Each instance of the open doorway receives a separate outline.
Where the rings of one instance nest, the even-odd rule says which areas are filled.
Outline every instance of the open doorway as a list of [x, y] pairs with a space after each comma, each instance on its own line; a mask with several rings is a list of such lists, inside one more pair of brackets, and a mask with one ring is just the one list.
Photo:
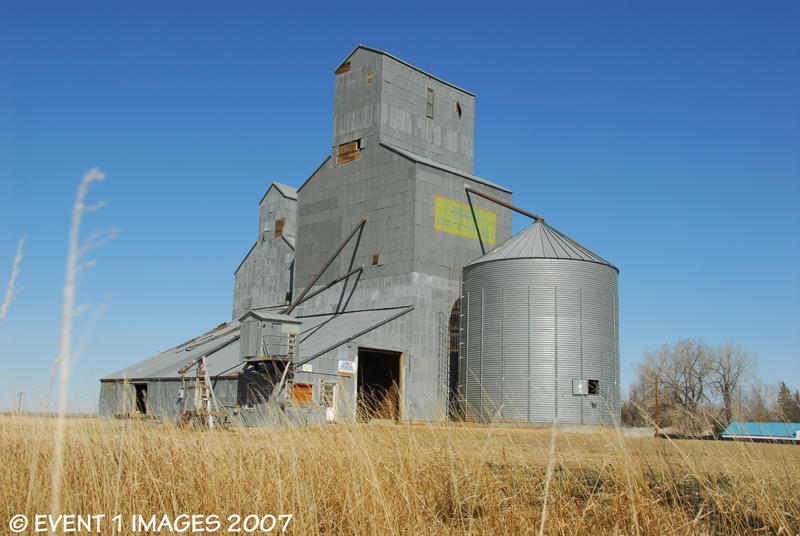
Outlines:
[[359, 421], [366, 422], [372, 419], [386, 419], [399, 420], [402, 389], [401, 371], [403, 353], [390, 351], [359, 348], [358, 353], [357, 386], [357, 413]]
[[142, 383], [138, 383], [134, 384], [135, 392], [135, 412], [141, 414], [147, 414], [147, 384]]
[[461, 297], [455, 301], [451, 310], [448, 323], [448, 356], [449, 362], [448, 373], [448, 418], [452, 420], [464, 420], [464, 411], [463, 404], [460, 398], [459, 387], [460, 348], [461, 338]]

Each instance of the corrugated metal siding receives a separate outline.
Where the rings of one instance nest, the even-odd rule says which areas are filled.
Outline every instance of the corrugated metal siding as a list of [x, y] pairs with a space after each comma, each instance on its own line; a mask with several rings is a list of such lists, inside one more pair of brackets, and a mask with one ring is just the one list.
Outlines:
[[503, 420], [512, 421], [526, 421], [528, 406], [528, 380], [529, 370], [528, 347], [528, 297], [526, 292], [504, 292], [500, 288], [503, 299], [503, 333], [502, 337], [503, 351], [503, 381], [500, 387], [503, 400], [502, 413]]
[[466, 387], [465, 394], [467, 405], [467, 416], [471, 418], [480, 419], [482, 404], [481, 371], [482, 347], [483, 334], [482, 329], [482, 291], [467, 292], [465, 298], [467, 302], [467, 334], [465, 368], [465, 378]]
[[[617, 271], [611, 266], [594, 262], [559, 259], [508, 259], [466, 266], [463, 275], [463, 294], [465, 302], [464, 334], [465, 342], [462, 360], [467, 415], [484, 420], [501, 419], [511, 421], [550, 422], [556, 418], [562, 423], [613, 424], [619, 420], [619, 364], [617, 282]], [[573, 379], [599, 379], [601, 396], [574, 396], [572, 384]]]
[[531, 368], [530, 389], [530, 411], [528, 421], [533, 422], [552, 422], [555, 417], [556, 340], [555, 295], [555, 287], [537, 286], [529, 286], [530, 306], [530, 364]]
[[502, 289], [485, 289], [483, 299], [483, 327], [484, 331], [483, 344], [483, 358], [481, 362], [481, 373], [483, 393], [483, 410], [484, 418], [488, 420], [496, 420], [500, 417], [499, 412], [503, 399], [502, 372], [503, 374], [502, 330], [503, 312], [501, 295]]

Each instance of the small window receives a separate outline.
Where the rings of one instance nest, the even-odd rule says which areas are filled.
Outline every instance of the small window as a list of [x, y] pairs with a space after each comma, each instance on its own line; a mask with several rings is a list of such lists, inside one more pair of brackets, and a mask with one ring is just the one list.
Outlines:
[[350, 71], [350, 61], [343, 63], [340, 67], [336, 69], [335, 74], [337, 76], [346, 73]]
[[312, 403], [313, 399], [313, 385], [305, 383], [295, 383], [293, 387], [292, 396], [293, 401], [299, 403]]
[[372, 84], [374, 80], [374, 73], [368, 73], [366, 77], [366, 83], [368, 84]]
[[588, 386], [587, 390], [589, 395], [600, 395], [599, 380], [595, 379], [588, 379], [587, 384], [588, 382]]
[[427, 88], [427, 96], [426, 117], [433, 119], [434, 115], [434, 90], [430, 88]]
[[285, 296], [285, 302], [287, 303], [291, 303], [292, 299], [292, 291], [288, 291]]
[[342, 144], [338, 146], [337, 155], [337, 165], [339, 165], [355, 161], [360, 159], [361, 139]]
[[462, 110], [459, 102], [456, 102], [455, 105], [455, 110], [459, 118], [460, 119], [462, 115]]
[[280, 237], [282, 236], [284, 227], [286, 220], [285, 218], [280, 218], [276, 220], [275, 221], [275, 226], [274, 237]]
[[379, 263], [379, 254], [373, 254], [372, 259], [372, 265], [378, 265]]
[[332, 408], [334, 404], [334, 395], [335, 391], [336, 383], [332, 382], [327, 382], [323, 381], [320, 385], [320, 405], [324, 407]]

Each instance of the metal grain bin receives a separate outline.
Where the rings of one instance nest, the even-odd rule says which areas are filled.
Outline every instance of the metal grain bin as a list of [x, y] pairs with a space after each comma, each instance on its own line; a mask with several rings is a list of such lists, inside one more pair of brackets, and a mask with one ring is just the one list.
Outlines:
[[617, 268], [542, 221], [537, 222], [463, 268], [461, 335], [462, 343], [459, 370], [459, 394], [468, 418], [484, 421], [550, 422], [612, 425], [619, 422], [620, 412]]

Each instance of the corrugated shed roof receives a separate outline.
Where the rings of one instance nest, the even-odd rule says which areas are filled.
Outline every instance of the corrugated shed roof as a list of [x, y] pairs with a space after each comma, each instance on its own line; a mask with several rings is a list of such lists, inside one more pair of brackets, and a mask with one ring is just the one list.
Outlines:
[[102, 378], [102, 380], [120, 380], [127, 379], [131, 380], [157, 378], [176, 378], [180, 377], [177, 371], [196, 358], [208, 352], [206, 359], [209, 373], [212, 377], [227, 373], [234, 367], [239, 364], [239, 322], [231, 322], [220, 326], [200, 336], [173, 348], [156, 354], [142, 361]]
[[[239, 321], [234, 321], [220, 326], [198, 337], [102, 378], [102, 381], [135, 380], [181, 378], [177, 371], [205, 353], [209, 377], [223, 376], [238, 371], [244, 364], [240, 362]], [[323, 354], [403, 315], [412, 310], [413, 305], [394, 308], [357, 311], [295, 318], [303, 323], [298, 339], [299, 349], [299, 364], [306, 360]], [[263, 310], [257, 313], [268, 316], [274, 316]], [[186, 375], [193, 375], [191, 370]], [[287, 315], [274, 315], [282, 317]]]
[[405, 314], [413, 309], [413, 305], [394, 308], [358, 311], [335, 314], [304, 317], [298, 317], [303, 323], [298, 339], [299, 351], [298, 364], [323, 354]]
[[379, 142], [382, 146], [413, 161], [452, 173], [478, 183], [486, 185], [507, 193], [512, 193], [512, 191], [485, 179], [478, 177], [460, 169], [438, 162], [434, 160], [395, 146], [386, 142]]
[[723, 433], [723, 437], [746, 437], [783, 438], [794, 438], [796, 433], [800, 430], [800, 423], [768, 422], [731, 422]]
[[529, 258], [563, 259], [592, 262], [609, 266], [619, 271], [616, 267], [586, 248], [542, 221], [537, 221], [524, 230], [518, 233], [477, 259], [467, 264], [468, 266], [496, 260], [506, 259]]

